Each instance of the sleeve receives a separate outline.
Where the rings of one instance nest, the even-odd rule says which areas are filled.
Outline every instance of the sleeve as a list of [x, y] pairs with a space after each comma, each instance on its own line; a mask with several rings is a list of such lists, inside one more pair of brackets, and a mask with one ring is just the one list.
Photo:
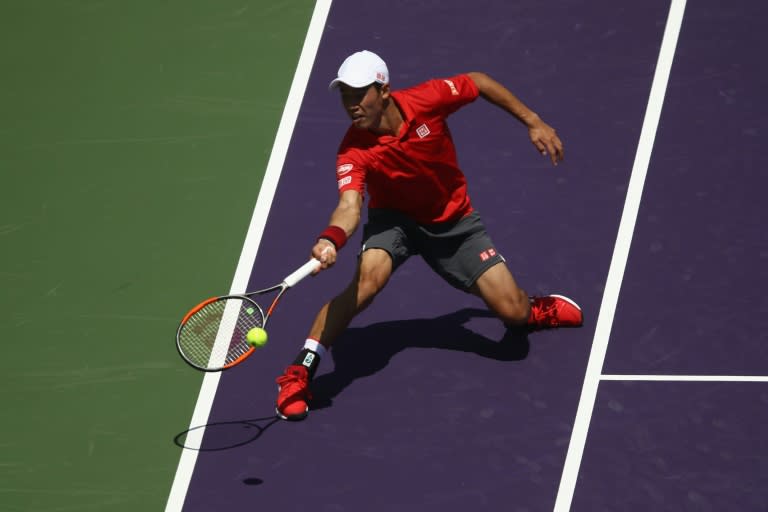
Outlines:
[[426, 112], [434, 112], [446, 117], [462, 107], [476, 100], [479, 95], [479, 91], [473, 80], [466, 73], [447, 78], [432, 79], [412, 89], [413, 95], [411, 99], [417, 109]]
[[365, 180], [367, 165], [366, 160], [361, 151], [353, 149], [345, 149], [342, 147], [337, 155], [336, 170], [336, 176], [339, 193], [340, 195], [347, 190], [354, 190], [358, 192], [363, 196], [365, 191]]

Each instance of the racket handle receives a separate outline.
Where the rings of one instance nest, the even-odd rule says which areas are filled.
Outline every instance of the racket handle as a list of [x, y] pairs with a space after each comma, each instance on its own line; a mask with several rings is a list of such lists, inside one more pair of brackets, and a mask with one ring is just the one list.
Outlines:
[[283, 280], [283, 284], [288, 287], [292, 287], [311, 274], [320, 267], [321, 263], [318, 259], [313, 258], [292, 273]]

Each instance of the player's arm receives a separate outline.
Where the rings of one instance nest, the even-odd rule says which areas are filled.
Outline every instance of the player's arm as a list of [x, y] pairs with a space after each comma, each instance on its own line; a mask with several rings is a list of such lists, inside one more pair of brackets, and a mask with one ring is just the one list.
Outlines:
[[339, 202], [332, 214], [328, 226], [319, 237], [312, 250], [312, 256], [321, 261], [323, 269], [330, 267], [335, 263], [338, 251], [357, 228], [360, 222], [363, 199], [361, 194], [355, 190], [347, 190], [341, 193]]
[[511, 92], [504, 86], [483, 72], [471, 72], [466, 74], [475, 82], [480, 94], [484, 99], [508, 112], [525, 124], [528, 129], [530, 140], [542, 155], [549, 155], [554, 166], [563, 159], [564, 155], [563, 145], [553, 128], [546, 123]]

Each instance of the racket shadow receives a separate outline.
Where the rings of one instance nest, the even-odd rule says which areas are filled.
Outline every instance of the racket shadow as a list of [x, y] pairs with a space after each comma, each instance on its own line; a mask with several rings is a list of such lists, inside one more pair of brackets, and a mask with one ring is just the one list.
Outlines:
[[316, 377], [312, 382], [313, 398], [310, 405], [312, 409], [321, 409], [331, 406], [334, 398], [355, 380], [372, 375], [382, 370], [396, 354], [409, 348], [428, 348], [461, 351], [500, 361], [519, 361], [525, 359], [529, 352], [528, 330], [508, 328], [500, 341], [492, 340], [463, 326], [472, 318], [495, 317], [491, 312], [476, 308], [465, 308], [449, 314], [429, 319], [418, 319], [376, 323], [362, 328], [349, 328], [335, 342], [331, 351], [334, 367], [333, 371]]
[[[209, 423], [209, 424], [193, 427], [178, 434], [174, 437], [174, 443], [184, 449], [195, 450], [203, 452], [228, 450], [246, 445], [255, 441], [263, 435], [265, 431], [280, 420], [276, 415], [266, 417], [251, 419]], [[200, 429], [205, 429], [203, 441], [200, 447], [189, 446], [185, 444], [186, 439], [189, 434]]]

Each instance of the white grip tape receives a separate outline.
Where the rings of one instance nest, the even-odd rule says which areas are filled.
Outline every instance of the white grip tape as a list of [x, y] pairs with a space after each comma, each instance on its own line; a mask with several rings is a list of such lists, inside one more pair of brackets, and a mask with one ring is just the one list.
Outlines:
[[288, 287], [292, 287], [311, 274], [320, 267], [321, 263], [318, 259], [313, 258], [298, 269], [285, 278], [282, 283]]

